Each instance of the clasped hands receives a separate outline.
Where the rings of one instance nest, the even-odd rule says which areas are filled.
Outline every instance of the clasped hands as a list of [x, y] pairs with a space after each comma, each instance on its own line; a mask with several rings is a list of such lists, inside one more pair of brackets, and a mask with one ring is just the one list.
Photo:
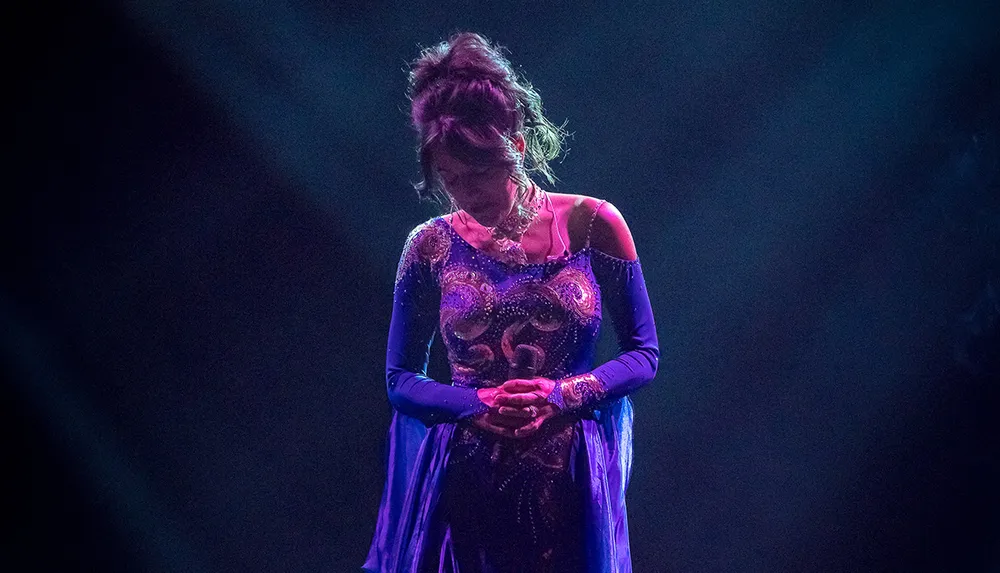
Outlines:
[[511, 438], [526, 438], [537, 432], [547, 420], [559, 414], [560, 408], [546, 400], [556, 384], [554, 380], [539, 377], [531, 379], [513, 379], [496, 388], [483, 388], [478, 390], [478, 397], [490, 408], [487, 412], [471, 417], [470, 421], [474, 426], [498, 435]]

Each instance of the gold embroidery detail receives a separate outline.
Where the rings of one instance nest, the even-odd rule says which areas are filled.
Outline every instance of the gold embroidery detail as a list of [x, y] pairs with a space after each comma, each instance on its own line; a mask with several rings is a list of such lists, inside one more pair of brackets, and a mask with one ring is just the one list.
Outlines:
[[454, 334], [459, 339], [469, 341], [476, 339], [488, 329], [492, 321], [496, 298], [496, 288], [482, 272], [463, 267], [457, 267], [447, 271], [441, 279], [442, 300], [440, 318], [442, 332]]
[[560, 383], [563, 401], [567, 409], [576, 409], [586, 405], [590, 405], [604, 397], [605, 391], [603, 386], [597, 377], [590, 373], [586, 373], [564, 379]]
[[425, 223], [414, 229], [408, 236], [404, 245], [402, 259], [398, 267], [395, 282], [398, 283], [411, 266], [419, 262], [426, 262], [432, 270], [439, 266], [447, 257], [450, 251], [451, 241], [446, 232], [439, 226], [432, 223]]
[[557, 295], [563, 306], [585, 322], [597, 315], [598, 297], [595, 288], [585, 273], [574, 267], [565, 267], [556, 274], [547, 284]]

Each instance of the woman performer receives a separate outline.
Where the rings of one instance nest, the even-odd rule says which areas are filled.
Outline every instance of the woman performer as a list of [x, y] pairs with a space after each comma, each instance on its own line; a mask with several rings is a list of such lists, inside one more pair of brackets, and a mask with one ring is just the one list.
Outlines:
[[[418, 133], [423, 180], [417, 187], [420, 196], [444, 199], [449, 211], [414, 228], [405, 243], [396, 276], [386, 362], [387, 396], [395, 409], [389, 430], [387, 476], [375, 536], [363, 570], [374, 572], [501, 573], [522, 572], [631, 572], [625, 499], [632, 461], [632, 406], [628, 395], [654, 378], [659, 354], [652, 313], [633, 239], [620, 212], [611, 203], [587, 196], [546, 192], [529, 177], [534, 172], [553, 182], [548, 162], [559, 154], [563, 132], [542, 116], [539, 96], [494, 46], [477, 34], [463, 33], [424, 51], [411, 67], [410, 86], [412, 121]], [[430, 342], [439, 330], [452, 368], [450, 384], [426, 376]], [[620, 352], [612, 359], [594, 367], [596, 339], [605, 310], [613, 321]]]

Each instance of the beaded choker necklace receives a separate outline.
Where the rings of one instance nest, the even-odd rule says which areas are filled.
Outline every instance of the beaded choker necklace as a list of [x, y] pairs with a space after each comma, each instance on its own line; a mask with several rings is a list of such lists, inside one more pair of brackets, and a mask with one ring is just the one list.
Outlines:
[[[527, 263], [527, 256], [521, 243], [524, 234], [536, 217], [544, 204], [547, 197], [545, 193], [533, 185], [528, 191], [526, 199], [521, 202], [516, 202], [508, 214], [495, 226], [481, 226], [488, 232], [495, 248], [489, 250], [493, 253], [493, 257], [505, 263], [523, 265]], [[468, 227], [468, 220], [462, 217], [463, 223]]]
[[525, 232], [537, 216], [544, 203], [544, 193], [539, 190], [537, 186], [532, 185], [524, 202], [516, 203], [504, 219], [494, 227], [486, 227], [497, 247], [498, 258], [508, 263], [527, 264], [527, 257], [522, 245], [521, 240]]

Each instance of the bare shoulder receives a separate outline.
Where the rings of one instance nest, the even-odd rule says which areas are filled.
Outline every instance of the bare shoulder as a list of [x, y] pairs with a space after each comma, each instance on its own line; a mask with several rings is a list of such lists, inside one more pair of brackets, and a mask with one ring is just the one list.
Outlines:
[[590, 245], [595, 249], [612, 256], [627, 260], [634, 260], [638, 258], [632, 235], [623, 215], [617, 207], [610, 202], [590, 196], [577, 194], [551, 194], [554, 207], [566, 214], [568, 233], [576, 250], [586, 244], [589, 232]]

